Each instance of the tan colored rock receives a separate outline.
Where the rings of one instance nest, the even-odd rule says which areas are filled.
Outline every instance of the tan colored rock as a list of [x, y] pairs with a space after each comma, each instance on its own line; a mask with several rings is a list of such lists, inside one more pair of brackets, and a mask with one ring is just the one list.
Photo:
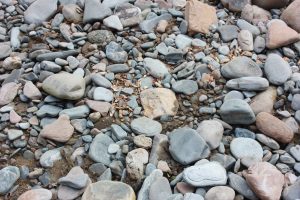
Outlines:
[[274, 49], [288, 45], [296, 42], [300, 40], [300, 35], [294, 30], [288, 26], [287, 25], [284, 21], [277, 19], [273, 19], [275, 20], [271, 20], [268, 24], [268, 30], [266, 40], [266, 46], [270, 49]]
[[225, 186], [215, 186], [208, 190], [208, 191], [205, 196], [205, 200], [233, 200], [235, 196], [235, 192], [232, 188]]
[[45, 126], [40, 133], [41, 136], [45, 138], [59, 142], [66, 142], [72, 137], [74, 130], [73, 126], [71, 125], [70, 120], [68, 115], [60, 115], [59, 118], [52, 123]]
[[268, 89], [260, 93], [253, 98], [250, 104], [250, 106], [255, 114], [256, 115], [261, 112], [265, 112], [272, 113], [273, 107], [276, 100], [277, 92], [275, 87], [269, 87]]
[[256, 125], [259, 130], [266, 135], [280, 142], [284, 143], [288, 143], [293, 139], [294, 135], [293, 131], [287, 126], [284, 122], [270, 114], [265, 112], [260, 112], [256, 117]]
[[150, 88], [152, 89], [147, 89], [141, 92], [140, 96], [142, 105], [144, 109], [144, 115], [152, 119], [160, 117], [165, 115], [172, 116], [176, 115], [179, 105], [176, 97], [173, 91], [165, 88]]
[[148, 153], [145, 149], [139, 148], [137, 149], [135, 149], [129, 152], [126, 157], [126, 169], [129, 177], [133, 180], [140, 180], [143, 178], [144, 170], [144, 164], [148, 163], [149, 154]]
[[14, 110], [11, 110], [9, 115], [10, 119], [10, 122], [14, 124], [20, 122], [22, 119], [22, 117], [17, 114]]
[[89, 108], [100, 113], [102, 116], [106, 116], [111, 108], [112, 105], [110, 103], [106, 102], [98, 101], [90, 100], [86, 100], [86, 103]]
[[284, 176], [276, 167], [271, 164], [267, 162], [259, 162], [250, 166], [246, 172], [244, 174], [245, 179], [246, 177], [246, 181], [250, 187], [259, 198], [265, 200], [279, 200], [280, 198], [284, 183]]
[[11, 56], [13, 57], [9, 57], [4, 60], [2, 64], [2, 67], [7, 70], [12, 70], [20, 68], [22, 64], [21, 58], [17, 56]]
[[189, 26], [188, 25], [189, 31], [196, 32], [204, 33], [205, 34], [209, 33], [209, 29], [211, 25], [216, 24], [217, 24], [217, 19], [216, 12], [215, 8], [209, 5], [196, 0], [191, 0], [187, 2], [185, 12], [185, 18], [188, 22]]
[[72, 22], [77, 23], [82, 21], [83, 19], [83, 11], [78, 5], [74, 4], [68, 4], [63, 6], [62, 13], [64, 17], [68, 22]]
[[168, 25], [168, 21], [166, 20], [163, 20], [159, 21], [159, 22], [156, 29], [158, 31], [156, 32], [163, 33], [165, 32]]
[[17, 95], [18, 89], [19, 89], [19, 85], [13, 82], [11, 82], [6, 84], [5, 84], [1, 87], [0, 92], [0, 106], [5, 105], [13, 101], [14, 99]]
[[35, 100], [40, 99], [42, 96], [41, 92], [39, 90], [31, 81], [27, 81], [24, 86], [23, 90], [23, 94], [30, 99]]
[[281, 16], [281, 19], [284, 21], [291, 27], [299, 33], [300, 33], [300, 0], [295, 0], [284, 10]]
[[110, 200], [108, 199], [115, 200], [136, 200], [136, 197], [134, 192], [132, 188], [128, 185], [124, 183], [115, 181], [98, 181], [98, 182], [90, 184], [85, 191], [82, 197], [82, 200]]
[[19, 196], [17, 200], [50, 200], [52, 199], [52, 195], [51, 191], [50, 191], [46, 189], [40, 188], [38, 189], [34, 189], [27, 191], [21, 195]]
[[271, 9], [275, 9], [282, 8], [288, 4], [289, 2], [289, 0], [252, 0], [252, 4], [256, 5], [262, 8], [267, 10]]
[[242, 18], [249, 22], [254, 24], [258, 24], [260, 22], [264, 22], [264, 23], [271, 19], [271, 15], [268, 11], [261, 8], [255, 5], [253, 5], [247, 4], [243, 9], [241, 14], [241, 18]]

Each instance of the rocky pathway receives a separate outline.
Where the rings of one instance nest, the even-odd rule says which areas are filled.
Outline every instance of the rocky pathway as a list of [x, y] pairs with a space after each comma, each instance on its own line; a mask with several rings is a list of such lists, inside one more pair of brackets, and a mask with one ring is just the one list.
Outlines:
[[293, 200], [300, 199], [300, 53], [300, 0], [224, 0], [218, 1], [174, 0], [0, 0], [0, 199], [7, 200], [163, 200]]

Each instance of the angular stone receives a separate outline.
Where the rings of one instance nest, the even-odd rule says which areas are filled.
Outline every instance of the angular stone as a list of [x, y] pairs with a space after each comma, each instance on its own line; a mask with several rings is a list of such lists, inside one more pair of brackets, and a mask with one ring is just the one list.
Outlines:
[[20, 171], [18, 167], [12, 166], [8, 166], [3, 168], [0, 170], [0, 195], [3, 195], [7, 193], [12, 187], [19, 178], [20, 176]]
[[253, 42], [253, 36], [251, 32], [247, 30], [241, 30], [239, 34], [238, 35], [238, 41], [240, 48], [244, 51], [253, 51], [254, 47]]
[[300, 31], [300, 11], [299, 13], [300, 7], [300, 0], [296, 0], [289, 4], [289, 6], [282, 12], [281, 19], [284, 21], [291, 27], [299, 33]]
[[19, 89], [19, 85], [13, 82], [11, 82], [3, 85], [0, 90], [0, 106], [6, 105], [7, 104], [13, 101], [14, 99], [17, 95], [18, 89]]
[[141, 10], [141, 9], [129, 3], [126, 3], [115, 6], [114, 14], [118, 16], [123, 26], [123, 27], [134, 26], [138, 24], [142, 21]]
[[147, 164], [149, 155], [147, 151], [145, 149], [139, 148], [137, 149], [135, 149], [129, 152], [126, 157], [126, 170], [131, 180], [140, 180], [143, 178], [144, 170], [144, 164]]
[[87, 174], [85, 174], [81, 167], [77, 166], [76, 166], [72, 168], [66, 176], [61, 178], [58, 180], [60, 184], [77, 189], [81, 189], [83, 188], [87, 185], [88, 181], [89, 178]]
[[52, 149], [47, 151], [43, 154], [42, 154], [40, 158], [40, 162], [41, 166], [45, 168], [49, 168], [53, 167], [54, 163], [57, 161], [62, 159], [62, 157], [60, 151], [61, 149], [59, 148], [55, 148], [57, 149]]
[[24, 86], [23, 91], [24, 95], [30, 99], [35, 100], [40, 99], [42, 96], [41, 92], [39, 90], [31, 81], [27, 81]]
[[148, 33], [153, 32], [155, 27], [158, 25], [159, 21], [163, 20], [167, 20], [167, 21], [172, 19], [172, 15], [168, 14], [170, 13], [166, 13], [161, 15], [160, 16], [154, 17], [153, 18], [142, 21], [139, 25], [140, 28], [143, 32]]
[[106, 18], [103, 20], [103, 24], [107, 27], [114, 29], [118, 31], [122, 31], [123, 30], [123, 26], [118, 16], [116, 15], [110, 15], [110, 16]]
[[238, 32], [239, 28], [237, 26], [233, 25], [225, 25], [218, 27], [218, 32], [220, 33], [222, 41], [225, 42], [229, 42], [238, 37]]

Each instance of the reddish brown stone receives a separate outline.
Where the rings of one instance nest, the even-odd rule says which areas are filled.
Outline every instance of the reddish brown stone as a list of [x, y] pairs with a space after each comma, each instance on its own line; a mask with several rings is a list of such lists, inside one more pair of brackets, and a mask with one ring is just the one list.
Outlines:
[[270, 18], [271, 20], [271, 16], [270, 12], [267, 11], [257, 6], [248, 4], [243, 8], [241, 15], [241, 19], [242, 18], [249, 22], [254, 24], [258, 24], [260, 22], [267, 22]]
[[256, 125], [259, 130], [266, 135], [280, 142], [284, 143], [288, 143], [293, 139], [294, 135], [293, 131], [287, 126], [284, 122], [270, 114], [265, 112], [261, 112], [257, 115], [256, 120]]
[[262, 8], [269, 10], [269, 9], [282, 8], [288, 4], [289, 2], [289, 0], [252, 0], [252, 4], [256, 5]]
[[295, 0], [284, 10], [281, 16], [281, 19], [284, 21], [291, 27], [295, 30], [300, 33], [300, 0]]

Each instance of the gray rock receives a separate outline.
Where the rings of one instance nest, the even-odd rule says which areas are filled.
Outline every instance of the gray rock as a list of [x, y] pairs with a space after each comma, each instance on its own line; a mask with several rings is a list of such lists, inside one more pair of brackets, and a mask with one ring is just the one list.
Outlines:
[[291, 69], [288, 63], [280, 56], [276, 54], [272, 53], [273, 54], [269, 54], [266, 60], [265, 66], [264, 67], [264, 71], [269, 82], [275, 85], [281, 85], [283, 84], [291, 77], [292, 73]]
[[172, 192], [168, 179], [164, 177], [159, 177], [151, 184], [149, 192], [149, 200], [167, 199], [171, 194], [172, 196]]
[[110, 102], [113, 100], [113, 93], [109, 90], [105, 88], [101, 87], [97, 87], [97, 89], [96, 87], [93, 93], [93, 99], [96, 100]]
[[264, 38], [260, 36], [257, 36], [254, 41], [254, 52], [256, 53], [260, 53], [264, 50], [266, 46], [266, 42]]
[[229, 42], [238, 37], [238, 32], [239, 28], [237, 26], [233, 25], [224, 25], [220, 27], [219, 26], [218, 30], [221, 35], [221, 37], [224, 43], [225, 42]]
[[114, 35], [111, 31], [105, 30], [96, 30], [89, 32], [87, 36], [89, 42], [94, 43], [102, 44], [104, 43], [108, 43], [112, 41], [115, 41], [116, 39]]
[[19, 179], [20, 175], [20, 171], [18, 167], [12, 166], [8, 166], [3, 168], [0, 170], [0, 195], [3, 195], [7, 193], [11, 189], [15, 182]]
[[10, 129], [8, 130], [7, 131], [8, 139], [10, 140], [14, 140], [21, 137], [23, 135], [23, 131], [15, 129]]
[[5, 44], [0, 44], [0, 59], [3, 59], [7, 57], [11, 54], [12, 50], [10, 46]]
[[154, 169], [151, 174], [149, 176], [148, 175], [144, 181], [142, 186], [138, 193], [137, 198], [139, 200], [149, 200], [149, 194], [151, 185], [157, 180], [162, 177], [163, 177], [163, 174], [161, 170], [157, 169]]
[[185, 35], [180, 34], [178, 35], [177, 35], [175, 39], [175, 43], [177, 47], [177, 48], [182, 49], [186, 48], [191, 46], [192, 42], [192, 38], [189, 37]]
[[[261, 161], [263, 156], [263, 150], [260, 144], [256, 141], [250, 138], [247, 138], [242, 137], [238, 138], [235, 138], [230, 144], [230, 150], [234, 157], [238, 159], [248, 158], [252, 158], [258, 161]], [[248, 150], [251, 149], [251, 151]]]
[[112, 15], [108, 17], [103, 20], [103, 24], [107, 27], [114, 29], [118, 31], [122, 31], [123, 30], [123, 26], [118, 16], [116, 15]]
[[63, 185], [66, 186], [76, 189], [81, 189], [85, 187], [87, 185], [89, 177], [87, 174], [85, 174], [83, 170], [78, 166], [76, 166], [72, 168], [66, 176], [59, 179], [58, 182]]
[[56, 106], [50, 105], [44, 104], [46, 105], [41, 106], [37, 112], [36, 113], [37, 116], [41, 118], [43, 118], [47, 116], [48, 117], [54, 117], [58, 116], [59, 112], [62, 111], [62, 108]]
[[154, 28], [158, 25], [159, 21], [163, 20], [167, 20], [167, 21], [171, 19], [172, 19], [172, 15], [167, 13], [166, 13], [164, 14], [163, 14], [159, 16], [157, 16], [153, 18], [142, 21], [139, 25], [140, 29], [145, 33], [149, 33], [154, 31]]
[[111, 163], [111, 158], [109, 152], [108, 154], [108, 149], [109, 145], [114, 143], [114, 141], [108, 136], [104, 134], [98, 134], [94, 139], [90, 146], [88, 155], [93, 161], [97, 162], [102, 163], [107, 166]]
[[93, 74], [92, 77], [93, 82], [98, 86], [107, 88], [111, 88], [112, 85], [111, 82], [101, 75], [102, 74], [96, 73], [98, 74]]
[[114, 8], [118, 5], [119, 5], [129, 2], [129, 0], [104, 0], [102, 3], [103, 5], [110, 8]]
[[232, 60], [228, 63], [224, 65], [221, 69], [222, 76], [223, 76], [226, 78], [232, 78], [251, 77], [260, 77], [264, 74], [263, 73], [260, 67], [251, 59], [247, 57], [243, 56], [239, 57], [237, 57]]
[[130, 69], [127, 64], [111, 64], [113, 65], [108, 65], [106, 69], [107, 69], [108, 72], [117, 73], [121, 73], [128, 72]]
[[78, 106], [71, 108], [62, 110], [59, 114], [60, 115], [66, 114], [67, 115], [71, 118], [69, 119], [78, 119], [87, 117], [89, 115], [90, 111], [89, 107], [85, 105], [80, 105], [82, 106]]
[[183, 172], [183, 180], [189, 184], [196, 187], [214, 186], [217, 185], [225, 185], [227, 181], [227, 176], [225, 168], [217, 162], [207, 162], [205, 163], [193, 166], [186, 168]]
[[127, 61], [128, 57], [127, 52], [123, 50], [121, 46], [117, 43], [113, 41], [111, 41], [106, 47], [106, 54], [107, 58], [114, 62], [115, 63], [125, 63]]
[[241, 49], [245, 51], [253, 51], [254, 47], [253, 42], [253, 36], [251, 32], [247, 30], [241, 30], [238, 35], [238, 42]]
[[196, 81], [190, 80], [182, 80], [178, 81], [172, 84], [172, 88], [175, 92], [180, 93], [182, 93], [186, 95], [190, 95], [196, 93], [198, 90], [198, 85]]
[[256, 134], [256, 139], [263, 144], [264, 144], [272, 149], [276, 150], [280, 149], [280, 145], [273, 139], [263, 134]]
[[233, 91], [228, 92], [225, 96], [223, 101], [225, 102], [226, 101], [232, 99], [239, 99], [243, 100], [244, 98], [244, 97], [243, 93], [242, 93], [238, 91], [233, 90]]
[[24, 18], [26, 23], [31, 24], [36, 24], [38, 25], [48, 20], [54, 15], [57, 10], [57, 0], [50, 1], [46, 0], [37, 0], [31, 4], [24, 13]]
[[165, 64], [159, 60], [158, 59], [148, 58], [149, 57], [145, 58], [143, 62], [146, 69], [153, 77], [162, 79], [163, 78], [169, 73], [167, 68]]
[[295, 145], [297, 146], [291, 147], [289, 151], [292, 156], [299, 162], [300, 162], [300, 145]]
[[202, 158], [205, 158], [209, 156], [210, 152], [209, 147], [206, 143], [204, 139], [194, 130], [190, 128], [181, 128], [174, 130], [168, 135], [169, 139], [169, 144], [170, 142], [169, 149], [170, 153], [174, 160], [184, 165], [190, 164]]
[[255, 123], [255, 115], [252, 110], [250, 106], [244, 101], [239, 99], [232, 99], [224, 102], [220, 109], [220, 114], [223, 120], [224, 121], [230, 124], [246, 124], [244, 125], [252, 124], [254, 121]]
[[295, 200], [300, 199], [300, 189], [299, 191], [300, 183], [300, 179], [297, 179], [297, 181], [291, 185], [287, 187], [283, 190], [283, 199], [286, 200]]
[[57, 161], [62, 159], [62, 157], [60, 151], [61, 149], [60, 148], [56, 148], [56, 149], [49, 150], [44, 153], [40, 158], [40, 163], [42, 167], [49, 168], [53, 167], [54, 163]]
[[230, 88], [231, 89], [246, 91], [263, 91], [265, 90], [269, 87], [269, 83], [267, 79], [259, 77], [242, 77], [240, 78], [232, 79], [226, 82], [226, 87]]
[[300, 54], [300, 41], [293, 44], [293, 45], [296, 50], [297, 50], [298, 54]]
[[300, 110], [300, 94], [295, 94], [293, 97], [291, 105], [292, 109], [296, 111]]
[[13, 27], [11, 30], [10, 44], [11, 44], [12, 49], [19, 49], [21, 45], [21, 42], [19, 38], [20, 34], [20, 28], [18, 27]]
[[120, 4], [115, 7], [114, 14], [118, 16], [124, 28], [125, 27], [129, 27], [137, 25], [142, 21], [141, 9], [135, 6], [130, 3], [123, 3], [125, 4]]
[[230, 170], [235, 164], [236, 163], [236, 159], [233, 157], [229, 155], [218, 153], [215, 154], [211, 156], [210, 161], [214, 161], [220, 163], [226, 170]]
[[201, 195], [193, 193], [185, 193], [183, 200], [204, 200], [204, 199]]
[[69, 50], [65, 51], [51, 52], [49, 52], [43, 53], [38, 55], [36, 58], [37, 61], [42, 61], [46, 60], [49, 61], [53, 61], [57, 58], [65, 59], [66, 58], [69, 56], [75, 56], [79, 54], [80, 53], [76, 50]]
[[43, 61], [40, 63], [40, 67], [45, 70], [56, 73], [61, 71], [61, 66], [56, 64], [56, 63], [49, 61]]
[[122, 129], [122, 127], [118, 125], [114, 124], [112, 124], [111, 127], [113, 135], [119, 140], [122, 140], [126, 138], [127, 136], [127, 132]]
[[238, 19], [237, 22], [237, 26], [242, 30], [247, 30], [251, 32], [254, 36], [256, 36], [260, 34], [260, 32], [259, 28], [251, 24], [245, 20], [243, 19]]
[[162, 129], [162, 125], [158, 122], [149, 118], [145, 117], [142, 117], [132, 120], [131, 125], [131, 129], [137, 134], [142, 134], [149, 137], [154, 136], [161, 133]]
[[90, 1], [85, 1], [84, 11], [83, 22], [85, 23], [89, 23], [102, 20], [103, 19], [106, 17], [111, 15], [112, 13], [111, 9], [100, 3], [100, 1], [96, 0], [88, 0]]
[[251, 131], [247, 129], [241, 128], [236, 128], [234, 132], [235, 137], [243, 137], [248, 138], [255, 139], [255, 133], [254, 133]]

